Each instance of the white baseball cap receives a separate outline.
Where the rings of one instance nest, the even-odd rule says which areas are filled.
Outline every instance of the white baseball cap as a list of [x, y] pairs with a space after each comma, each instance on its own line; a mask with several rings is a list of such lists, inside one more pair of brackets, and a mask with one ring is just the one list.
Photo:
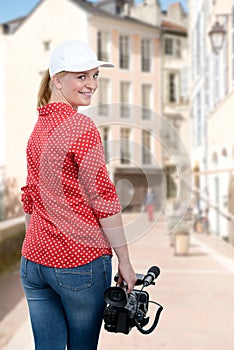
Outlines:
[[71, 41], [66, 41], [62, 43], [54, 49], [50, 58], [49, 65], [49, 72], [51, 77], [57, 73], [62, 71], [73, 72], [82, 72], [88, 70], [93, 69], [100, 66], [105, 67], [114, 67], [113, 63], [98, 60], [96, 55], [94, 51], [85, 43], [77, 40], [69, 40]]

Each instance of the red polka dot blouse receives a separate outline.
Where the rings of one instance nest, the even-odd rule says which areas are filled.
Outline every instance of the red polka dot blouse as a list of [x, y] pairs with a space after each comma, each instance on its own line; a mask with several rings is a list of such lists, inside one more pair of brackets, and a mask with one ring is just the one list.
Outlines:
[[105, 163], [103, 148], [99, 133], [93, 121], [88, 117], [75, 111], [68, 105], [59, 102], [49, 104], [38, 109], [39, 113], [38, 120], [27, 143], [27, 181], [26, 186], [22, 187], [22, 200], [24, 211], [31, 214], [30, 223], [27, 230], [22, 249], [22, 255], [26, 258], [37, 263], [52, 267], [63, 268], [73, 267], [85, 264], [104, 254], [112, 254], [111, 249], [104, 235], [99, 222], [99, 218], [104, 218], [118, 213], [121, 209], [115, 187], [109, 178]]

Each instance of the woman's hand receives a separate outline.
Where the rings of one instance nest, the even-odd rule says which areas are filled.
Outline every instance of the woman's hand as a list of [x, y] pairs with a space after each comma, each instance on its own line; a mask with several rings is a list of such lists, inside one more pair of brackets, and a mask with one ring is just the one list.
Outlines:
[[122, 286], [124, 282], [126, 283], [127, 287], [127, 293], [130, 293], [133, 289], [137, 280], [136, 275], [130, 262], [123, 262], [119, 261], [118, 270], [119, 275], [117, 283], [117, 286]]

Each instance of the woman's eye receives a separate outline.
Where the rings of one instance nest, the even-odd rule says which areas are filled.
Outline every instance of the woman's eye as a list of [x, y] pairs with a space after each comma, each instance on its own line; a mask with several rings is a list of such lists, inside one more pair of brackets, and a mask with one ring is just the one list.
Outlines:
[[78, 79], [85, 80], [86, 76], [85, 78], [85, 75], [80, 75], [82, 76], [78, 76]]
[[98, 80], [99, 74], [100, 73], [96, 73], [96, 75], [95, 73], [93, 77], [96, 81], [97, 78]]

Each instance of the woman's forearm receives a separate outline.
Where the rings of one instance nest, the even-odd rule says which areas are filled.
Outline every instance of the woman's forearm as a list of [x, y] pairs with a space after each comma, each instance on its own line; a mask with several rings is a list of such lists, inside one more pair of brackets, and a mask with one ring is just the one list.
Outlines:
[[103, 230], [111, 246], [114, 250], [118, 258], [121, 260], [129, 261], [129, 257], [127, 244], [125, 235], [123, 227], [123, 223], [121, 213], [118, 213], [114, 215], [103, 219], [99, 220]]
[[136, 280], [136, 276], [131, 264], [129, 254], [127, 243], [124, 231], [122, 217], [120, 213], [114, 215], [107, 218], [101, 219], [99, 220], [102, 227], [103, 231], [115, 253], [118, 259], [119, 267], [118, 265], [119, 278], [117, 284], [121, 285], [123, 281], [127, 283], [128, 289], [128, 293], [130, 293], [134, 287]]

